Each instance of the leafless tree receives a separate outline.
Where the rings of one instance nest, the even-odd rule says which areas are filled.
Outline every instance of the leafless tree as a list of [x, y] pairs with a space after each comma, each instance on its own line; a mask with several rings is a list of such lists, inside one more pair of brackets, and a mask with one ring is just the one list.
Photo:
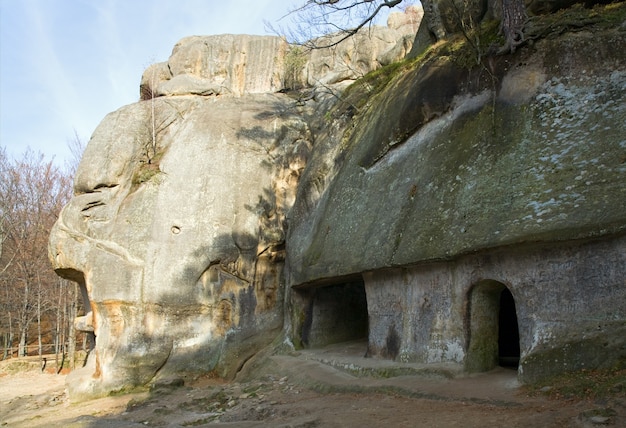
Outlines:
[[[270, 25], [267, 26], [274, 32], [285, 35], [290, 42], [312, 48], [325, 48], [339, 44], [374, 22], [383, 10], [407, 6], [416, 2], [409, 0], [306, 0], [302, 5], [293, 9], [283, 18], [290, 17], [291, 21], [286, 30], [282, 28], [276, 29]], [[505, 38], [505, 43], [498, 53], [513, 52], [524, 40], [523, 32], [527, 17], [524, 0], [488, 0], [492, 2], [498, 2], [502, 12], [501, 21], [501, 31]], [[448, 35], [442, 19], [439, 4], [441, 0], [420, 0], [424, 10], [423, 25], [428, 31], [433, 41], [439, 41]], [[471, 10], [470, 0], [452, 0], [457, 10]], [[333, 33], [334, 37], [324, 37]]]
[[[276, 29], [270, 24], [266, 24], [273, 32], [286, 35], [290, 42], [310, 48], [325, 48], [334, 46], [349, 38], [365, 27], [374, 23], [376, 19], [383, 10], [393, 8], [403, 3], [414, 3], [407, 0], [307, 0], [304, 4], [291, 10], [284, 18], [291, 17], [291, 22], [286, 29], [282, 28]], [[335, 36], [331, 38], [325, 38], [331, 34]]]
[[30, 336], [36, 331], [39, 354], [42, 354], [44, 332], [50, 330], [51, 319], [50, 315], [55, 304], [55, 286], [57, 279], [49, 263], [47, 253], [47, 244], [49, 233], [62, 207], [68, 200], [71, 188], [69, 175], [51, 161], [46, 161], [42, 155], [28, 149], [20, 160], [12, 160], [7, 157], [5, 150], [0, 150], [0, 234], [2, 251], [0, 253], [0, 284], [2, 295], [0, 302], [0, 329], [4, 338], [5, 358], [11, 351], [15, 335], [19, 336], [18, 345], [18, 355], [26, 355]]
[[70, 152], [70, 158], [66, 162], [67, 172], [71, 178], [75, 175], [77, 169], [84, 152], [86, 145], [85, 141], [81, 138], [76, 130], [74, 130], [74, 135], [72, 139], [68, 140], [67, 145]]

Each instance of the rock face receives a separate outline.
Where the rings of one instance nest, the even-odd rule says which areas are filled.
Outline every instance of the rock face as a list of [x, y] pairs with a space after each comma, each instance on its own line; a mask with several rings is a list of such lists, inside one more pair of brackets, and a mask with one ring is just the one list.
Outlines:
[[[314, 50], [309, 54], [307, 63], [304, 68], [302, 77], [308, 86], [330, 85], [349, 80], [354, 80], [380, 67], [403, 59], [410, 50], [423, 14], [421, 8], [409, 7], [404, 14], [396, 12], [389, 15], [387, 28], [375, 26], [364, 30], [347, 40], [335, 46]], [[316, 41], [319, 46], [331, 45], [340, 40], [342, 36], [333, 35]]]
[[[80, 282], [87, 296], [91, 312], [81, 320], [82, 329], [94, 331], [97, 345], [86, 367], [73, 373], [68, 384], [74, 399], [145, 384], [158, 373], [162, 375], [182, 370], [213, 371], [231, 377], [245, 358], [272, 341], [282, 328], [284, 236], [282, 223], [287, 209], [293, 201], [296, 183], [310, 147], [306, 122], [288, 111], [293, 102], [284, 96], [267, 94], [240, 98], [170, 97], [154, 99], [155, 122], [151, 119], [152, 100], [130, 105], [108, 115], [96, 130], [86, 150], [75, 179], [75, 196], [63, 211], [51, 236], [51, 255], [55, 268], [62, 274]], [[155, 153], [150, 124], [157, 123]]]
[[[290, 329], [294, 342], [309, 346], [308, 337], [319, 337], [327, 318], [337, 316], [333, 307], [319, 302], [332, 301], [331, 291], [357, 285], [367, 304], [344, 306], [341, 316], [356, 319], [367, 313], [370, 356], [416, 362], [452, 362], [464, 365], [469, 371], [490, 369], [499, 362], [499, 331], [509, 331], [519, 349], [512, 354], [520, 361], [520, 379], [530, 382], [562, 371], [593, 366], [610, 366], [625, 361], [626, 231], [626, 145], [623, 126], [626, 120], [626, 56], [610, 47], [625, 43], [623, 31], [601, 33], [585, 32], [544, 40], [512, 59], [492, 65], [498, 84], [495, 91], [449, 58], [439, 56], [412, 71], [397, 76], [373, 101], [344, 139], [339, 153], [330, 149], [325, 156], [316, 151], [303, 176], [291, 219], [287, 242], [289, 269], [287, 283], [296, 287], [292, 299], [296, 303]], [[513, 315], [511, 322], [498, 321], [498, 312]], [[500, 301], [508, 297], [514, 304]]]
[[[311, 86], [330, 85], [356, 79], [371, 71], [401, 59], [409, 52], [423, 12], [415, 6], [402, 13], [391, 13], [388, 27], [374, 26], [360, 32], [354, 37], [336, 46], [310, 51], [288, 46], [284, 39], [273, 36], [227, 35], [186, 37], [176, 44], [168, 61], [151, 65], [143, 74], [140, 87], [141, 99], [146, 100], [154, 97], [184, 95], [230, 95], [241, 96], [247, 94], [268, 93], [291, 89], [294, 83]], [[332, 44], [338, 37], [329, 37], [324, 43]]]
[[[225, 377], [233, 377], [245, 360], [277, 337], [283, 327], [285, 215], [294, 202], [297, 183], [312, 145], [307, 121], [290, 97], [276, 93], [284, 88], [287, 44], [277, 37], [223, 35], [185, 38], [176, 45], [168, 62], [153, 65], [144, 72], [141, 85], [141, 102], [124, 107], [106, 117], [92, 136], [75, 178], [75, 196], [62, 212], [49, 241], [51, 260], [58, 273], [79, 283], [89, 312], [75, 321], [78, 329], [95, 335], [95, 348], [84, 368], [73, 373], [67, 382], [73, 399], [80, 399], [143, 385], [156, 377], [166, 377], [173, 373], [214, 371]], [[385, 28], [373, 31], [388, 36], [385, 43], [370, 35], [362, 37], [359, 49], [388, 50], [396, 45], [402, 32]], [[369, 58], [365, 72], [382, 66], [375, 58]], [[341, 52], [352, 56], [357, 48], [352, 45]], [[301, 73], [311, 58], [307, 57], [299, 65]], [[403, 23], [404, 32], [410, 31], [410, 25]]]
[[[411, 17], [395, 16], [388, 27], [369, 32], [368, 47], [354, 43], [293, 59], [293, 49], [275, 37], [226, 36], [192, 37], [179, 42], [168, 62], [151, 66], [142, 78], [142, 100], [106, 116], [90, 140], [75, 179], [75, 196], [61, 214], [50, 238], [50, 257], [57, 273], [80, 283], [89, 312], [77, 320], [78, 328], [95, 334], [95, 346], [86, 366], [67, 377], [72, 399], [87, 398], [142, 385], [175, 373], [212, 371], [229, 379], [249, 358], [271, 343], [310, 347], [356, 339], [367, 340], [368, 356], [410, 362], [459, 364], [468, 372], [487, 370], [500, 363], [517, 366], [521, 380], [529, 382], [568, 370], [624, 364], [626, 357], [626, 209], [626, 145], [623, 126], [626, 121], [626, 55], [611, 47], [624, 45], [624, 30], [591, 29], [540, 40], [510, 56], [491, 58], [489, 69], [464, 65], [444, 50], [428, 59], [382, 70], [376, 78], [392, 73], [384, 85], [365, 77], [341, 94], [342, 85], [409, 51]], [[294, 78], [304, 85], [334, 89], [336, 96], [294, 100], [281, 92]]]
[[225, 35], [215, 36], [194, 36], [185, 38], [177, 43], [167, 63], [155, 64], [148, 68], [142, 77], [141, 90], [143, 99], [148, 99], [152, 96], [166, 96], [192, 94], [197, 95], [230, 94], [236, 95], [277, 92], [282, 88], [282, 77], [284, 73], [284, 54], [288, 45], [282, 38], [270, 36]]
[[[295, 245], [289, 255], [297, 260], [291, 272], [294, 285], [325, 277], [331, 269], [338, 276], [381, 267], [403, 265], [417, 261], [447, 259], [463, 253], [520, 242], [566, 240], [622, 231], [625, 212], [620, 204], [612, 203], [625, 195], [622, 130], [613, 126], [623, 118], [624, 72], [607, 66], [622, 59], [608, 48], [595, 53], [598, 64], [590, 64], [582, 48], [591, 43], [593, 34], [576, 35], [559, 42], [546, 41], [521, 67], [512, 67], [503, 72], [498, 94], [479, 88], [467, 88], [467, 72], [445, 58], [438, 58], [419, 69], [398, 78], [369, 111], [346, 143], [348, 153], [321, 199], [312, 206], [310, 192], [321, 193], [315, 183], [308, 189], [305, 182], [294, 211], [297, 220], [291, 230], [293, 238], [310, 245]], [[620, 34], [612, 34], [606, 44], [619, 43]], [[346, 252], [346, 244], [359, 249], [356, 253]], [[317, 175], [312, 164], [306, 174]], [[351, 212], [370, 213], [352, 217]], [[392, 212], [380, 208], [395, 207]], [[605, 54], [607, 63], [600, 59]]]

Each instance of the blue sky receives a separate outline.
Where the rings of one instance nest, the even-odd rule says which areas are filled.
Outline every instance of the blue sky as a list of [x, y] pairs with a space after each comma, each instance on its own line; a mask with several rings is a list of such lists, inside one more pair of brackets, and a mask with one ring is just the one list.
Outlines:
[[9, 156], [19, 158], [28, 147], [41, 152], [61, 165], [69, 158], [68, 141], [73, 140], [75, 132], [86, 142], [95, 128], [106, 114], [124, 105], [137, 101], [141, 74], [149, 64], [167, 60], [175, 43], [185, 36], [233, 33], [266, 34], [264, 20], [274, 23], [289, 10], [305, 0], [0, 0], [0, 144], [5, 147]]

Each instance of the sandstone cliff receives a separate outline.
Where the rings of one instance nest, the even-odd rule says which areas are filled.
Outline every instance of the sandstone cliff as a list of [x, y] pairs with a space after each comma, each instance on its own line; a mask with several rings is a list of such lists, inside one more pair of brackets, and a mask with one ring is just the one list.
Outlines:
[[[394, 14], [389, 28], [374, 29], [340, 48], [305, 54], [276, 37], [220, 36], [183, 38], [167, 62], [149, 67], [141, 81], [141, 101], [109, 114], [93, 134], [77, 173], [74, 198], [63, 211], [51, 237], [50, 256], [58, 273], [80, 283], [90, 311], [78, 321], [81, 329], [94, 332], [97, 342], [86, 366], [67, 379], [73, 398], [89, 397], [141, 385], [171, 373], [213, 371], [232, 378], [247, 360], [274, 340], [288, 347], [315, 346], [343, 340], [366, 339], [368, 356], [411, 362], [459, 364], [468, 371], [489, 370], [502, 356], [497, 331], [511, 328], [520, 378], [527, 382], [569, 369], [616, 364], [625, 360], [626, 242], [626, 144], [624, 140], [626, 61], [623, 51], [625, 8], [622, 3], [600, 12], [577, 10], [554, 21], [533, 20], [533, 41], [513, 55], [488, 57], [479, 65], [472, 47], [456, 37], [413, 60], [398, 62], [409, 50], [416, 23]], [[508, 311], [514, 322], [498, 324], [497, 315]], [[482, 37], [494, 37], [493, 26]]]
[[[350, 123], [351, 128], [340, 142], [336, 135], [326, 136], [341, 145], [339, 154], [330, 149], [327, 154], [317, 154], [318, 163], [309, 163], [292, 215], [290, 258], [293, 262], [290, 282], [296, 285], [318, 279], [431, 260], [448, 259], [477, 250], [525, 242], [569, 240], [623, 232], [626, 216], [625, 206], [614, 201], [626, 200], [623, 129], [616, 125], [624, 122], [624, 86], [623, 51], [615, 48], [624, 42], [623, 30], [600, 32], [587, 31], [543, 40], [514, 58], [495, 60], [490, 71], [466, 68], [449, 55], [438, 55], [396, 75], [382, 92], [376, 94]], [[352, 106], [345, 106], [335, 114], [353, 114]]]
[[[287, 329], [301, 346], [321, 345], [336, 340], [327, 333], [329, 323], [344, 324], [340, 309], [322, 301], [338, 299], [346, 312], [367, 314], [368, 356], [424, 363], [459, 362], [469, 371], [490, 369], [498, 364], [499, 332], [511, 328], [517, 347], [515, 356], [522, 381], [531, 381], [566, 370], [624, 364], [625, 348], [626, 256], [624, 234], [626, 227], [626, 143], [624, 139], [626, 63], [623, 51], [614, 47], [625, 44], [625, 29], [591, 25], [583, 31], [567, 33], [567, 22], [584, 9], [578, 8], [560, 14], [561, 24], [535, 22], [537, 33], [545, 31], [536, 43], [512, 56], [492, 58], [482, 69], [459, 59], [460, 51], [443, 50], [406, 64], [403, 71], [390, 69], [387, 77], [379, 74], [346, 92], [344, 102], [330, 112], [339, 128], [322, 133], [301, 180], [287, 238], [289, 268], [287, 281], [294, 305]], [[366, 297], [366, 303], [359, 306], [330, 291], [345, 284]], [[492, 316], [505, 312], [500, 296], [511, 292], [513, 324], [505, 325]], [[385, 88], [370, 96], [368, 89], [377, 85]], [[558, 35], [546, 29], [555, 24]]]
[[[292, 101], [282, 96], [262, 94], [240, 98], [215, 99], [185, 96], [155, 100], [154, 108], [158, 129], [155, 150], [152, 154], [151, 101], [130, 105], [108, 115], [95, 132], [78, 169], [75, 184], [76, 195], [62, 213], [51, 238], [53, 261], [59, 272], [81, 283], [91, 310], [81, 322], [82, 329], [96, 333], [95, 356], [86, 368], [73, 373], [69, 385], [73, 396], [96, 395], [146, 382], [159, 371], [186, 367], [191, 370], [232, 372], [250, 353], [238, 345], [255, 349], [270, 342], [282, 329], [282, 299], [284, 284], [281, 266], [274, 261], [284, 258], [282, 220], [294, 194], [297, 178], [307, 155], [309, 141], [306, 122], [287, 110]], [[237, 343], [237, 358], [230, 358], [227, 340]]]
[[[183, 38], [174, 48], [169, 61], [148, 67], [141, 82], [141, 101], [109, 114], [94, 132], [77, 171], [74, 197], [63, 211], [50, 238], [51, 261], [58, 273], [80, 283], [88, 312], [77, 320], [77, 327], [95, 336], [95, 347], [85, 367], [69, 376], [68, 384], [73, 400], [144, 385], [156, 376], [182, 372], [214, 372], [231, 378], [246, 360], [280, 334], [283, 327], [285, 235], [286, 214], [294, 202], [297, 184], [313, 143], [304, 111], [291, 97], [277, 92], [284, 91], [287, 71], [300, 82], [340, 83], [381, 67], [381, 61], [399, 60], [405, 53], [406, 36], [414, 33], [418, 23], [396, 18], [393, 28], [377, 27], [359, 37], [360, 44], [306, 54], [291, 62], [285, 57], [294, 51], [281, 38], [236, 35]], [[341, 78], [325, 76], [339, 69], [339, 61], [346, 70]]]
[[313, 86], [333, 84], [356, 79], [382, 66], [403, 59], [410, 49], [422, 15], [421, 10], [414, 7], [403, 13], [392, 13], [387, 27], [373, 27], [356, 35], [350, 40], [330, 48], [306, 52], [302, 49], [288, 46], [284, 39], [273, 36], [266, 37], [242, 35], [197, 36], [187, 37], [178, 42], [167, 62], [154, 64], [144, 72], [140, 86], [142, 99], [149, 99], [154, 96], [197, 95], [213, 95], [228, 94], [238, 96], [249, 94], [276, 92], [291, 88], [293, 84]]

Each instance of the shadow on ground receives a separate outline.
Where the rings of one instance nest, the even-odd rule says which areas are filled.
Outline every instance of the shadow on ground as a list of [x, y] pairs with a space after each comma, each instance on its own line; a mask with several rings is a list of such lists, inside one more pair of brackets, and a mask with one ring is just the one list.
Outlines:
[[[228, 383], [209, 377], [161, 382], [150, 391], [121, 397], [112, 397], [81, 404], [64, 403], [39, 414], [25, 412], [23, 418], [13, 416], [10, 426], [37, 427], [135, 427], [156, 426], [183, 427], [194, 426], [239, 427], [365, 427], [385, 425], [397, 427], [473, 427], [496, 426], [516, 427], [539, 426], [544, 427], [626, 425], [626, 398], [623, 393], [601, 400], [550, 399], [545, 394], [529, 394], [529, 390], [519, 385], [516, 370], [502, 368], [472, 376], [463, 375], [459, 366], [407, 364], [364, 357], [367, 346], [365, 342], [352, 342], [317, 349], [260, 357], [248, 363], [236, 382]], [[21, 397], [20, 405], [27, 406]]]

